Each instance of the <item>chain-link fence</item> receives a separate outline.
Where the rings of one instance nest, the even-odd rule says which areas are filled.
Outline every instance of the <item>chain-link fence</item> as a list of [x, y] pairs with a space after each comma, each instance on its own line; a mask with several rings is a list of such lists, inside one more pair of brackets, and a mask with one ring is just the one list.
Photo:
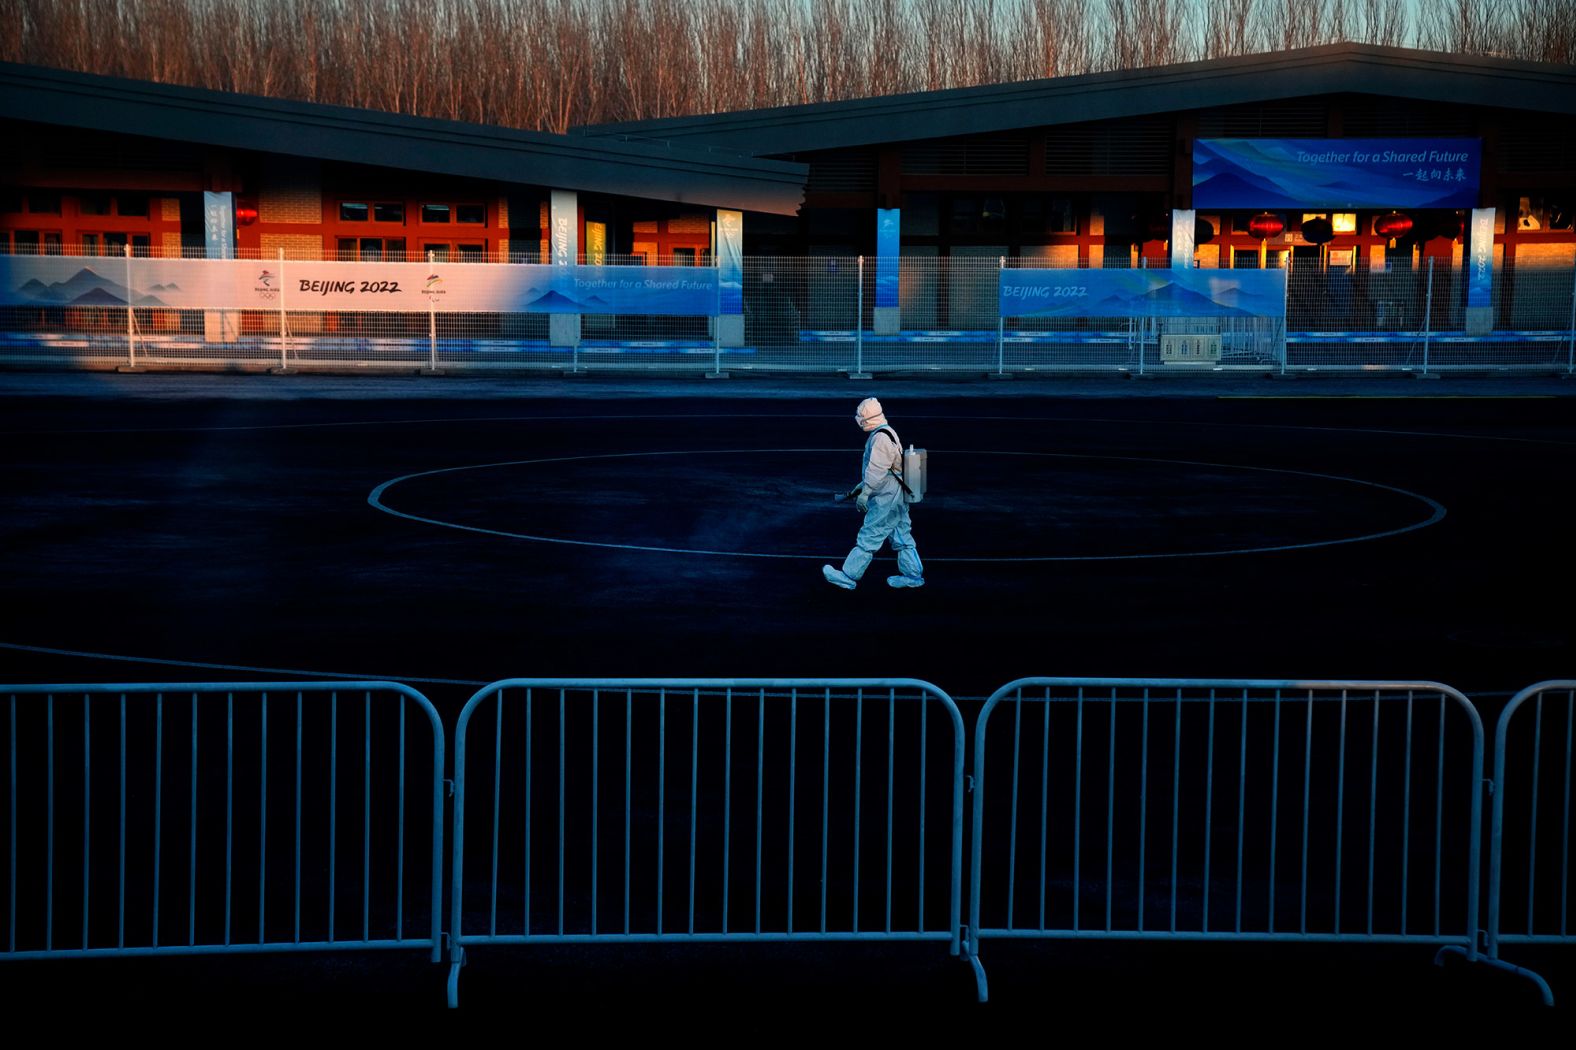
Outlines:
[[1507, 267], [1495, 272], [1481, 295], [1485, 305], [1473, 307], [1468, 268], [1430, 259], [1420, 266], [1368, 271], [1304, 269], [1287, 273], [1288, 367], [1293, 368], [1350, 368], [1424, 371], [1514, 369], [1571, 371], [1576, 340], [1576, 274], [1565, 268]]
[[[1380, 270], [1299, 266], [1285, 271], [1284, 302], [1268, 312], [1150, 310], [1128, 303], [1110, 316], [1030, 314], [1001, 298], [1007, 271], [1051, 268], [1052, 257], [1013, 257], [993, 245], [939, 254], [910, 245], [883, 288], [875, 258], [834, 255], [745, 257], [741, 314], [724, 315], [716, 267], [649, 266], [643, 256], [581, 256], [579, 270], [604, 283], [690, 288], [645, 314], [639, 296], [612, 303], [591, 294], [572, 304], [538, 295], [531, 275], [549, 273], [536, 249], [454, 256], [298, 246], [241, 254], [236, 261], [202, 260], [201, 249], [116, 245], [114, 254], [0, 255], [0, 362], [83, 366], [410, 369], [500, 369], [736, 372], [1178, 373], [1203, 370], [1576, 371], [1576, 271], [1503, 265], [1482, 288], [1449, 261]], [[1097, 260], [1104, 271], [1145, 265], [1130, 253], [1112, 252]], [[362, 290], [355, 302], [334, 290], [347, 283]], [[494, 287], [516, 289], [507, 296], [475, 291]]]

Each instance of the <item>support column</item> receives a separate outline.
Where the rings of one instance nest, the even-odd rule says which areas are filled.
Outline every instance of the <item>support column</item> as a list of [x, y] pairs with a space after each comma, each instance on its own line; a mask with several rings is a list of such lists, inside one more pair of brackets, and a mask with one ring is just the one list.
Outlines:
[[1467, 298], [1464, 320], [1466, 334], [1477, 335], [1489, 333], [1494, 325], [1492, 289], [1494, 262], [1494, 232], [1496, 216], [1494, 208], [1478, 208], [1471, 211], [1468, 239], [1468, 265]]
[[[577, 196], [576, 192], [553, 190], [550, 199], [550, 214], [549, 247], [552, 266], [572, 266], [578, 263], [578, 223]], [[581, 334], [581, 315], [553, 313], [549, 317], [550, 346], [578, 346]]]
[[1173, 269], [1184, 269], [1193, 268], [1196, 248], [1196, 209], [1173, 209], [1171, 215], [1170, 264]]
[[743, 283], [743, 249], [742, 232], [743, 216], [741, 211], [718, 209], [716, 213], [716, 259], [718, 268], [719, 290], [718, 316], [715, 321], [717, 345], [722, 348], [743, 347], [745, 338]]
[[872, 330], [875, 335], [895, 335], [901, 330], [899, 289], [901, 229], [900, 208], [883, 208], [877, 210], [877, 250], [872, 317]]
[[[204, 230], [207, 259], [235, 259], [234, 201], [232, 192], [209, 192], [204, 192]], [[233, 343], [239, 337], [238, 314], [232, 311], [204, 311], [204, 338], [206, 342]]]

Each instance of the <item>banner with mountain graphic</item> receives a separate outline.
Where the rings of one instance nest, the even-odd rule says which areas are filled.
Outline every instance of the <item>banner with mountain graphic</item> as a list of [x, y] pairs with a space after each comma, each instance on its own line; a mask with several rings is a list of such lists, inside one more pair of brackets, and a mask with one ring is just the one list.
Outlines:
[[126, 307], [196, 310], [302, 310], [424, 312], [504, 312], [627, 315], [716, 316], [720, 301], [716, 268], [671, 266], [633, 267], [403, 262], [327, 262], [0, 255], [0, 307]]
[[1249, 209], [1470, 208], [1478, 204], [1481, 145], [1479, 139], [1196, 139], [1193, 152], [1193, 205], [1195, 209]]
[[1215, 270], [1159, 268], [1155, 269], [1003, 269], [999, 278], [1000, 312], [1004, 317], [1107, 318], [1152, 317], [1219, 317], [1224, 316], [1285, 318], [1286, 278], [1285, 270]]

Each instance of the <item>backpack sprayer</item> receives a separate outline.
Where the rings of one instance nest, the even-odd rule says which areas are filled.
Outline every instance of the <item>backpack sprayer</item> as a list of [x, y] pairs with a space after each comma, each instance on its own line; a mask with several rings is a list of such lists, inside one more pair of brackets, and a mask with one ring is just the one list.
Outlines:
[[[928, 454], [926, 449], [917, 449], [912, 445], [901, 454], [902, 469], [891, 472], [897, 479], [904, 493], [904, 503], [921, 503], [928, 489]], [[863, 481], [848, 492], [836, 495], [833, 500], [840, 502], [856, 497], [863, 487]], [[896, 438], [889, 429], [882, 428], [879, 432], [896, 442]]]

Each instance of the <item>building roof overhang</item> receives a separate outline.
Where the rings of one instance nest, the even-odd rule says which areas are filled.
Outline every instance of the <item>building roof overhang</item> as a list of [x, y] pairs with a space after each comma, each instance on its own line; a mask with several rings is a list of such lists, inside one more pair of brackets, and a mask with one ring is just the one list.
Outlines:
[[1333, 94], [1354, 94], [1576, 115], [1576, 67], [1353, 44], [1341, 44], [1269, 54], [1226, 58], [1168, 66], [796, 106], [572, 128], [583, 137], [706, 145], [771, 156], [1142, 116]]
[[787, 215], [798, 213], [808, 168], [801, 164], [761, 159], [702, 143], [672, 144], [549, 134], [85, 74], [34, 66], [0, 63], [0, 118], [95, 131], [114, 132], [166, 140], [511, 183]]

